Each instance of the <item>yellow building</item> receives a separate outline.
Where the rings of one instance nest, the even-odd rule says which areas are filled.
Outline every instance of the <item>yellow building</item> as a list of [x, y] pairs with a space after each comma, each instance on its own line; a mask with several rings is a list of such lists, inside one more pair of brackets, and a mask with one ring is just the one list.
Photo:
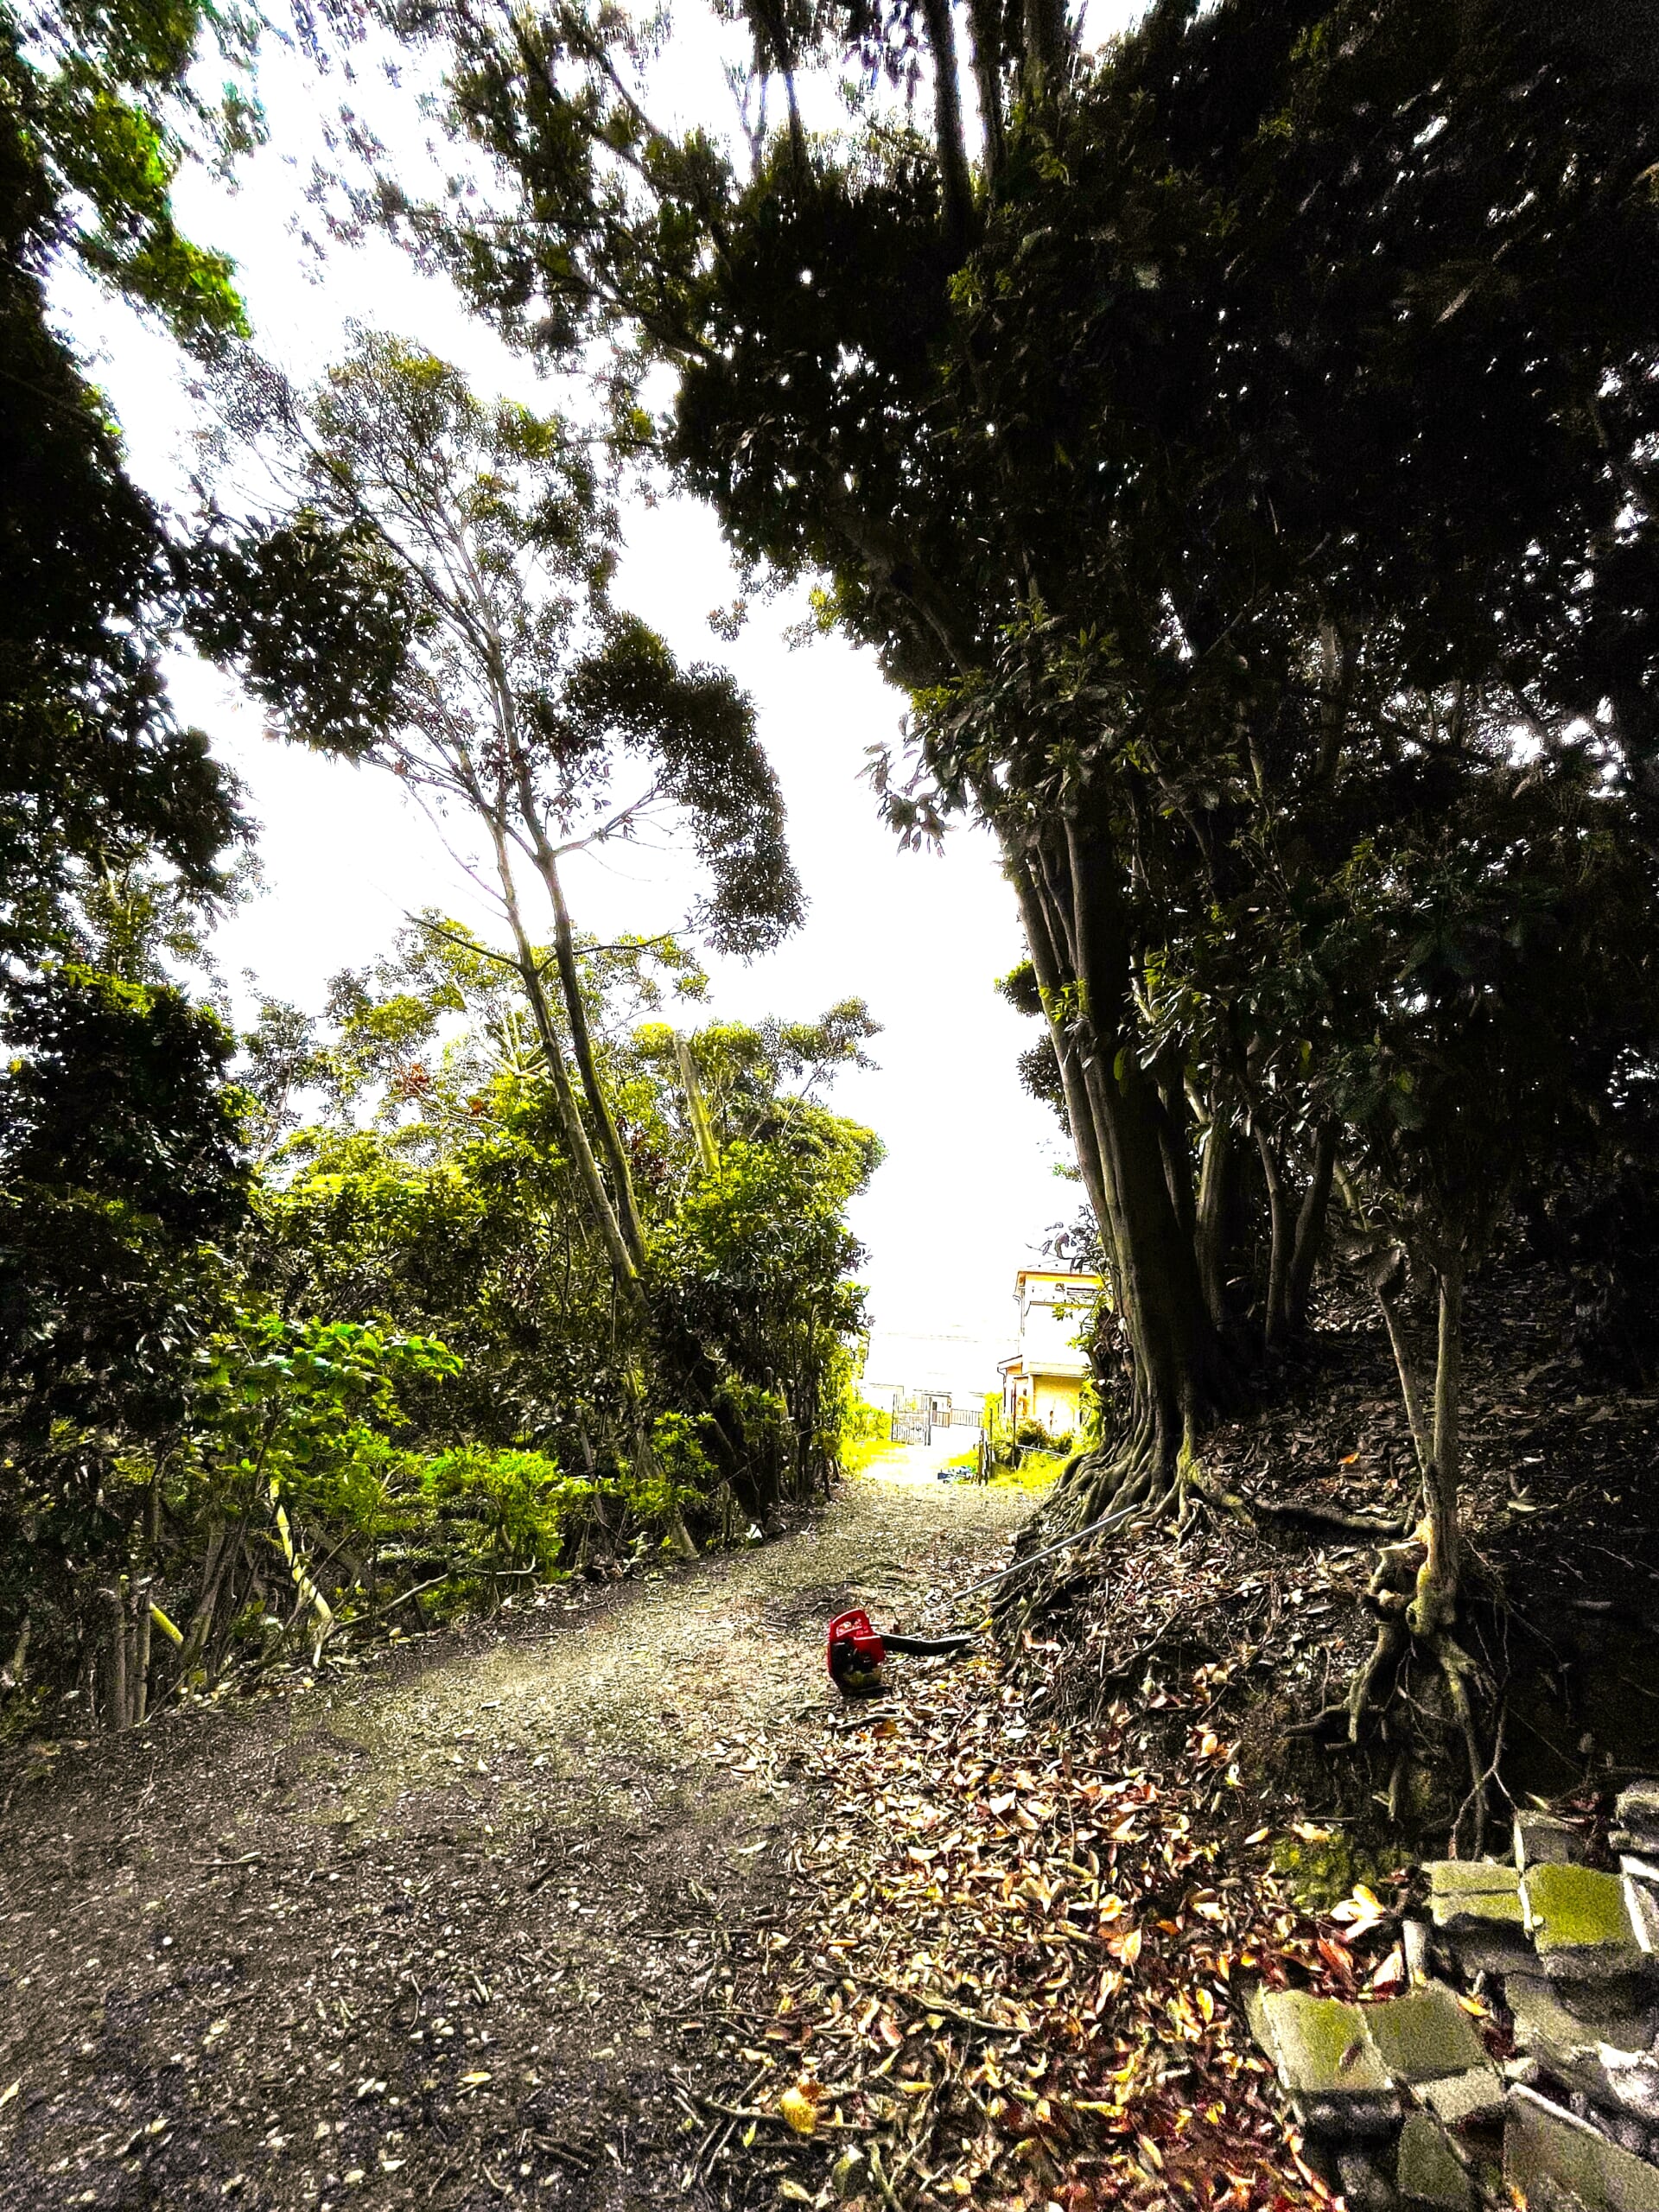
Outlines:
[[1081, 1417], [1082, 1394], [1090, 1373], [1089, 1358], [1077, 1342], [1105, 1287], [1098, 1274], [1060, 1269], [1024, 1268], [1016, 1274], [1015, 1291], [1020, 1313], [1018, 1351], [1001, 1363], [1003, 1420], [1012, 1432], [1033, 1421], [1052, 1436], [1075, 1433]]

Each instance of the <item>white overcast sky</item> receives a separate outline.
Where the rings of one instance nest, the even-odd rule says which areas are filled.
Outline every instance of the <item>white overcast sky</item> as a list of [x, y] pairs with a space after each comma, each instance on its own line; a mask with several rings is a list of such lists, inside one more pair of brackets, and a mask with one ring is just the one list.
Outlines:
[[[862, 778], [867, 747], [894, 739], [903, 706], [868, 657], [834, 639], [791, 650], [782, 634], [804, 609], [786, 601], [760, 607], [730, 645], [712, 634], [707, 615], [735, 597], [739, 583], [711, 514], [684, 500], [632, 508], [617, 598], [659, 628], [682, 656], [724, 663], [750, 694], [788, 806], [791, 848], [810, 903], [805, 925], [777, 952], [750, 965], [715, 963], [713, 1013], [809, 1017], [849, 995], [865, 998], [884, 1031], [871, 1048], [878, 1068], [841, 1078], [834, 1102], [880, 1134], [887, 1158], [854, 1213], [878, 1337], [953, 1338], [962, 1387], [995, 1388], [995, 1359], [1014, 1343], [1013, 1274], [1081, 1204], [1055, 1122], [1020, 1089], [1014, 1058], [1037, 1034], [994, 994], [991, 982], [1024, 952], [1014, 899], [984, 832], [956, 832], [943, 855], [899, 853]], [[260, 714], [211, 670], [182, 658], [171, 670], [175, 701], [244, 781], [259, 830], [264, 892], [220, 927], [214, 952], [233, 983], [250, 970], [261, 990], [317, 1010], [329, 976], [385, 951], [407, 912], [437, 904], [486, 927], [490, 918], [431, 828], [386, 776], [318, 758], [264, 736]], [[189, 236], [232, 254], [260, 347], [292, 374], [308, 377], [345, 349], [344, 327], [354, 318], [416, 339], [463, 366], [480, 390], [548, 399], [529, 367], [464, 312], [453, 291], [379, 240], [315, 261], [298, 236], [319, 118], [341, 95], [278, 48], [261, 64], [270, 143], [242, 168], [233, 192], [197, 169], [181, 177], [177, 204]], [[124, 426], [134, 474], [163, 499], [179, 495], [194, 416], [177, 352], [134, 316], [76, 282], [66, 282], [60, 307]], [[674, 927], [686, 909], [690, 878], [678, 855], [639, 850], [588, 857], [571, 886], [579, 925], [601, 932]], [[412, 170], [425, 167], [427, 130], [410, 97], [365, 79], [355, 95]], [[682, 111], [730, 112], [709, 43], [700, 35], [677, 48], [670, 99]]]

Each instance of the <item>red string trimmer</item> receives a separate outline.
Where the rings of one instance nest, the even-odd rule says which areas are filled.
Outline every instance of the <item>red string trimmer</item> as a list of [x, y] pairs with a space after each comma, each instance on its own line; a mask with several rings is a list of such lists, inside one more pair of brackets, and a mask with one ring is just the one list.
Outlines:
[[843, 1696], [870, 1697], [883, 1694], [887, 1687], [879, 1671], [889, 1652], [929, 1656], [957, 1656], [974, 1649], [976, 1640], [972, 1634], [957, 1633], [938, 1637], [922, 1637], [874, 1629], [866, 1611], [858, 1609], [842, 1613], [830, 1622], [828, 1631], [827, 1660], [829, 1675]]

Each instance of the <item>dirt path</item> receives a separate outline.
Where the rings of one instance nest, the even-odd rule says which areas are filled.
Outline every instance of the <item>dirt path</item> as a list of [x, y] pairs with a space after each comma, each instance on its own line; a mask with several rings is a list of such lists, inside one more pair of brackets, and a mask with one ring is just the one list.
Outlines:
[[847, 1484], [813, 1525], [774, 1544], [618, 1590], [551, 1595], [539, 1606], [247, 1707], [177, 1714], [135, 1736], [73, 1749], [14, 1779], [0, 1851], [0, 2206], [481, 2207], [505, 2202], [610, 2209], [682, 2202], [683, 2119], [669, 2076], [740, 2056], [760, 2026], [728, 2008], [733, 1968], [784, 1921], [789, 1854], [818, 1801], [772, 1759], [746, 1776], [731, 1737], [830, 1707], [821, 1653], [825, 1618], [849, 1603], [919, 1623], [1001, 1544], [1030, 1506], [1020, 1493], [938, 1484], [909, 1465]]

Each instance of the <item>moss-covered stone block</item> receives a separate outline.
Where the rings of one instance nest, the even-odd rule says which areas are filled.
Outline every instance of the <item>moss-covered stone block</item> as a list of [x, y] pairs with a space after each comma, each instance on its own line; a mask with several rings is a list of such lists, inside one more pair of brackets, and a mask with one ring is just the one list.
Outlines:
[[1444, 2212], [1471, 2212], [1476, 2202], [1475, 2186], [1438, 2121], [1427, 2112], [1414, 2112], [1408, 2115], [1402, 2130], [1397, 2152], [1395, 2180], [1399, 2194], [1408, 2204], [1442, 2207]]
[[1639, 1970], [1643, 1957], [1631, 1924], [1621, 1878], [1580, 1866], [1545, 1863], [1528, 1869], [1520, 1884], [1526, 1929], [1547, 1974], [1557, 1978], [1605, 1980]]
[[1525, 1943], [1524, 1918], [1520, 1893], [1520, 1874], [1512, 1865], [1485, 1862], [1432, 1861], [1426, 1870], [1430, 1877], [1430, 1916], [1436, 1929], [1450, 1936], [1476, 1936], [1496, 1942], [1506, 1957], [1519, 1955]]
[[1516, 1891], [1520, 1878], [1518, 1870], [1508, 1861], [1446, 1859], [1425, 1862], [1422, 1871], [1428, 1876], [1432, 1896], [1450, 1896], [1511, 1893]]
[[1366, 2025], [1386, 2068], [1394, 2079], [1411, 2085], [1469, 2071], [1486, 2063], [1485, 2050], [1471, 2018], [1446, 1984], [1435, 1982], [1402, 1996], [1365, 2008]]
[[1491, 2125], [1501, 2118], [1503, 2107], [1504, 2086], [1496, 2069], [1488, 2062], [1467, 2072], [1420, 2085], [1418, 2094], [1425, 2106], [1449, 2129], [1477, 2128]]
[[1589, 2212], [1659, 2212], [1659, 2169], [1627, 2152], [1584, 2121], [1525, 2087], [1517, 2084], [1509, 2091], [1505, 2127], [1503, 2178], [1513, 2196], [1532, 2207], [1583, 2206]]
[[1301, 1991], [1259, 1991], [1250, 2001], [1249, 2018], [1258, 2042], [1274, 2063], [1280, 2081], [1303, 2125], [1313, 2132], [1362, 2135], [1387, 2132], [1399, 2114], [1398, 2098], [1369, 2031], [1364, 2010], [1356, 2005]]

